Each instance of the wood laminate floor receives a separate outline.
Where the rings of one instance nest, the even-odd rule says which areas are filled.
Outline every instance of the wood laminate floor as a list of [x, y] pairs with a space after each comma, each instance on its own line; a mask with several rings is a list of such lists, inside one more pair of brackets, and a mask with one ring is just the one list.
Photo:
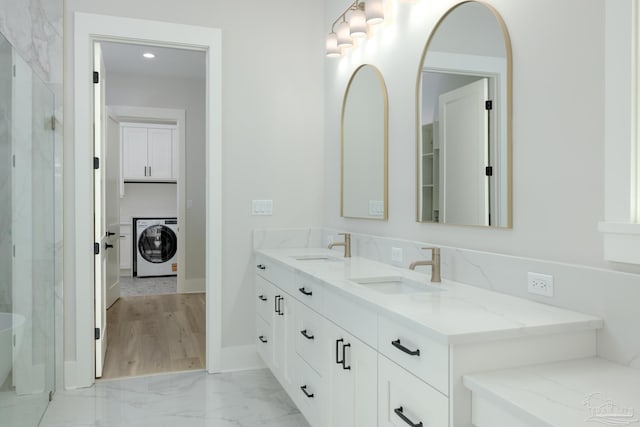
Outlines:
[[107, 310], [107, 350], [102, 378], [107, 379], [205, 368], [205, 293], [188, 294], [133, 296], [121, 298]]

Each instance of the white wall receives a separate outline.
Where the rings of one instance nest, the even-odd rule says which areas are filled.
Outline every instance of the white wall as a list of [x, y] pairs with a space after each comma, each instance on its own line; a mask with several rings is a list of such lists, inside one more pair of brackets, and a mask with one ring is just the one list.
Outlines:
[[[204, 284], [205, 270], [205, 236], [202, 232], [205, 226], [205, 81], [162, 77], [148, 77], [110, 73], [107, 77], [107, 105], [114, 105], [179, 109], [185, 110], [186, 134], [186, 191], [185, 200], [192, 200], [192, 208], [186, 210], [185, 279]], [[178, 211], [175, 185], [173, 185], [174, 212]], [[159, 187], [147, 187], [161, 184], [141, 184], [156, 193]], [[123, 205], [126, 210], [131, 204], [123, 199]]]
[[[609, 267], [603, 259], [602, 239], [596, 225], [603, 218], [604, 58], [604, 1], [496, 0], [489, 1], [503, 17], [511, 37], [513, 55], [513, 230], [501, 230], [416, 223], [415, 159], [416, 85], [420, 58], [430, 33], [439, 18], [458, 1], [446, 0], [403, 3], [396, 0], [386, 0], [388, 18], [383, 28], [377, 28], [375, 37], [341, 59], [327, 59], [325, 63], [326, 221], [329, 227], [365, 233], [426, 241], [442, 245], [600, 267]], [[340, 110], [343, 94], [351, 72], [362, 63], [370, 63], [378, 67], [386, 80], [389, 94], [389, 222], [374, 222], [339, 218]], [[329, 0], [325, 20], [327, 29], [343, 5], [341, 1]], [[576, 10], [580, 10], [580, 19], [575, 19]]]
[[[171, 0], [106, 1], [92, 0], [66, 0], [65, 5], [65, 126], [72, 128], [73, 64], [73, 11], [79, 11], [222, 28], [223, 101], [223, 243], [223, 309], [222, 348], [253, 343], [253, 297], [252, 228], [272, 227], [320, 225], [323, 215], [323, 51], [324, 47], [323, 2], [284, 0], [277, 2], [220, 0], [216, 1], [194, 0], [178, 2]], [[65, 278], [65, 295], [73, 295], [76, 285], [74, 281], [73, 216], [66, 217]], [[65, 360], [75, 360], [75, 302], [70, 297], [66, 302], [65, 343]], [[250, 199], [274, 199], [274, 215], [270, 217], [250, 217]], [[74, 172], [70, 166], [65, 171], [65, 208], [72, 213]], [[73, 165], [73, 140], [70, 131], [65, 138], [65, 159], [68, 165]]]
[[128, 221], [135, 217], [153, 217], [158, 218], [173, 217], [177, 217], [177, 185], [174, 183], [125, 183], [125, 194], [120, 201], [120, 217]]

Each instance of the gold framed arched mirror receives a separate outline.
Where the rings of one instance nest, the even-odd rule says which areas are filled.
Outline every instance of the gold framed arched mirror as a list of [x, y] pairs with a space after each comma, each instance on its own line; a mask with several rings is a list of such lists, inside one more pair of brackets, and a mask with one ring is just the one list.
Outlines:
[[511, 228], [512, 224], [511, 103], [511, 81], [512, 67], [510, 39], [505, 24], [496, 10], [489, 5], [478, 1], [465, 1], [453, 7], [440, 19], [425, 46], [417, 78], [416, 110], [417, 116], [417, 221], [458, 225]]
[[388, 103], [386, 86], [380, 71], [372, 65], [366, 64], [357, 68], [349, 81], [343, 101], [341, 131], [341, 216], [349, 218], [373, 219], [384, 220], [388, 218]]

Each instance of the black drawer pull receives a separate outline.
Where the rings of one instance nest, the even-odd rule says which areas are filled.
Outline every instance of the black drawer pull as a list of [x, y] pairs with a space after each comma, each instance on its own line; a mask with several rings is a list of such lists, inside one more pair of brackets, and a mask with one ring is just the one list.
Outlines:
[[308, 393], [307, 390], [307, 386], [305, 385], [303, 386], [300, 387], [300, 388], [307, 398], [313, 398], [314, 396], [314, 394], [312, 393]]
[[307, 329], [303, 330], [302, 329], [301, 333], [303, 336], [309, 340], [314, 340], [315, 337], [312, 335], [308, 335], [307, 330]]
[[258, 298], [262, 301], [266, 302], [269, 299], [264, 295], [260, 295]]
[[422, 422], [414, 423], [403, 413], [403, 408], [401, 405], [401, 407], [394, 409], [395, 414], [410, 426], [413, 427], [423, 427], [423, 423]]
[[411, 350], [401, 344], [400, 339], [391, 342], [392, 345], [405, 353], [410, 355], [413, 356], [420, 356], [420, 351], [419, 349], [413, 350]]
[[261, 335], [260, 337], [259, 335], [259, 340], [263, 343], [267, 343], [268, 341], [265, 337]]
[[312, 296], [313, 292], [312, 291], [308, 291], [303, 287], [298, 289], [300, 290], [299, 291], [303, 294], [307, 296]]
[[258, 269], [262, 270], [266, 270], [266, 266], [262, 264], [258, 264], [257, 267]]

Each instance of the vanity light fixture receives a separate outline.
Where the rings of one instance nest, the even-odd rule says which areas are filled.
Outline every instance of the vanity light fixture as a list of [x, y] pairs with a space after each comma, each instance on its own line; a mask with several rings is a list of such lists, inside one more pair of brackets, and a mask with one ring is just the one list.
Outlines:
[[[384, 19], [384, 10], [382, 0], [356, 0], [332, 23], [331, 30], [326, 39], [326, 53], [327, 57], [336, 57], [340, 56], [342, 52], [342, 48], [348, 48], [353, 46], [353, 39], [367, 36], [368, 25], [380, 24]], [[339, 23], [336, 32], [335, 27]]]
[[154, 54], [150, 52], [145, 52], [144, 54], [143, 52], [143, 57], [147, 59], [151, 59], [155, 58], [155, 54]]

